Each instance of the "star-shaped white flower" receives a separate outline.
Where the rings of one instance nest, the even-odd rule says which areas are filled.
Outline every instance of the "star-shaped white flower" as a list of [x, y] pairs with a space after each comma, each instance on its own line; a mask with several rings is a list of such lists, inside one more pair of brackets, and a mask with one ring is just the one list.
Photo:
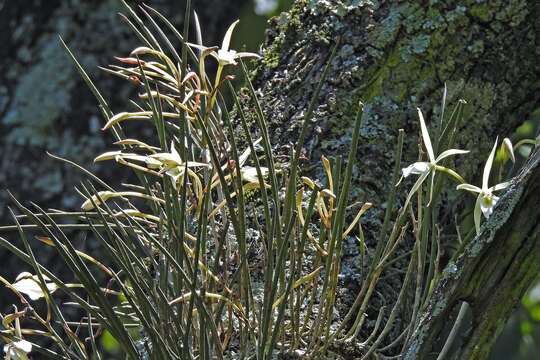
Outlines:
[[402, 169], [402, 178], [405, 178], [411, 175], [420, 175], [420, 176], [414, 185], [409, 194], [406, 201], [405, 208], [414, 194], [420, 187], [420, 186], [431, 173], [431, 189], [429, 202], [431, 202], [435, 173], [437, 170], [446, 172], [455, 177], [459, 177], [459, 175], [452, 170], [439, 165], [438, 163], [449, 156], [468, 153], [468, 150], [450, 149], [443, 152], [436, 157], [435, 156], [433, 148], [421, 109], [417, 108], [421, 129], [422, 139], [428, 155], [429, 161], [427, 162], [416, 162]]
[[[17, 276], [15, 281], [12, 285], [16, 290], [29, 296], [31, 300], [34, 301], [46, 296], [45, 295], [40, 285], [39, 277], [37, 275], [33, 275], [27, 272], [22, 272]], [[47, 276], [43, 275], [44, 281], [45, 279], [47, 289], [52, 293], [58, 289], [58, 287], [55, 283], [51, 282]]]
[[25, 340], [20, 340], [18, 341], [11, 342], [3, 346], [3, 350], [5, 354], [4, 360], [27, 360], [29, 359], [27, 354], [31, 352], [32, 348], [32, 344]]
[[473, 193], [478, 194], [474, 211], [474, 221], [477, 235], [480, 231], [481, 213], [487, 219], [491, 216], [494, 207], [500, 198], [496, 196], [492, 192], [506, 189], [510, 184], [510, 182], [505, 182], [489, 187], [488, 182], [497, 146], [498, 139], [497, 139], [491, 152], [487, 160], [484, 168], [482, 186], [481, 188], [470, 184], [461, 184], [457, 186], [457, 190], [465, 190]]
[[228, 48], [230, 47], [230, 43], [234, 29], [239, 22], [237, 19], [235, 22], [231, 24], [226, 33], [223, 40], [221, 47], [216, 51], [210, 48], [204, 46], [193, 44], [188, 44], [192, 47], [199, 49], [203, 51], [203, 53], [207, 52], [216, 59], [221, 67], [228, 65], [235, 65], [237, 64], [236, 60], [242, 58], [250, 57], [255, 58], [260, 58], [259, 54], [248, 52], [238, 52]]

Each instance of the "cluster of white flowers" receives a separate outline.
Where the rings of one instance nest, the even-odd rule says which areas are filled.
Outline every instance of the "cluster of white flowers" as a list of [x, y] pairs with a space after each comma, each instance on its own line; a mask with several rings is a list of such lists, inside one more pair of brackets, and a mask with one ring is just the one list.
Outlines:
[[[468, 153], [470, 151], [465, 150], [451, 149], [442, 152], [439, 156], [435, 157], [433, 148], [424, 118], [420, 109], [417, 109], [419, 117], [423, 143], [428, 155], [429, 162], [416, 162], [402, 169], [402, 179], [412, 175], [420, 175], [409, 195], [405, 204], [407, 206], [412, 196], [419, 188], [425, 179], [431, 174], [430, 198], [429, 203], [431, 203], [434, 179], [436, 171], [440, 171], [445, 172], [453, 176], [462, 183], [457, 186], [457, 190], [465, 190], [478, 195], [474, 211], [474, 219], [477, 235], [480, 231], [481, 215], [488, 219], [493, 212], [493, 209], [499, 199], [493, 192], [503, 190], [509, 186], [511, 182], [505, 182], [489, 187], [488, 183], [497, 147], [498, 139], [496, 140], [492, 150], [487, 160], [484, 168], [482, 186], [481, 188], [464, 182], [460, 175], [453, 170], [437, 165], [440, 161], [450, 156], [455, 155]], [[510, 155], [512, 160], [515, 161], [513, 150], [510, 140], [506, 138], [503, 143]]]

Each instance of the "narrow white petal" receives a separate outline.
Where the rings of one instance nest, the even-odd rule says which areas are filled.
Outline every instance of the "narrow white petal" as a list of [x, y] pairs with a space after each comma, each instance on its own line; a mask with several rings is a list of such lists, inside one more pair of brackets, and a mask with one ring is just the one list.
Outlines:
[[[239, 157], [239, 162], [241, 167], [244, 165], [251, 154], [251, 147], [247, 147], [244, 151]], [[254, 147], [262, 141], [262, 138], [259, 138], [253, 143]]]
[[205, 46], [192, 43], [186, 43], [187, 45], [191, 47], [202, 51], [206, 51], [207, 50], [211, 48]]
[[435, 162], [438, 162], [442, 160], [447, 157], [454, 155], [470, 153], [469, 152], [468, 150], [450, 149], [449, 149], [440, 154], [436, 159]]
[[420, 108], [417, 108], [418, 113], [420, 121], [421, 129], [422, 136], [424, 144], [426, 148], [429, 158], [431, 162], [435, 162], [435, 158], [432, 145], [430, 139], [426, 124], [422, 113]]
[[482, 191], [481, 189], [476, 186], [469, 184], [461, 184], [456, 187], [457, 190], [464, 190], [469, 191], [475, 193], [481, 193]]
[[96, 162], [108, 160], [112, 160], [116, 158], [116, 156], [120, 155], [123, 153], [120, 151], [108, 151], [110, 152], [106, 152], [98, 156], [94, 159], [94, 162]]
[[247, 52], [240, 52], [235, 55], [235, 58], [242, 58], [251, 57], [259, 59], [261, 58], [261, 56], [255, 53]]
[[239, 22], [239, 20], [237, 20], [231, 24], [226, 33], [223, 40], [221, 49], [222, 49], [225, 51], [229, 50], [231, 38], [233, 33], [234, 29]]
[[171, 153], [173, 157], [177, 163], [181, 164], [182, 162], [181, 158], [178, 152], [175, 147], [174, 142], [175, 141], [171, 141]]
[[[94, 209], [94, 205], [97, 206], [101, 205], [102, 201], [105, 202], [109, 199], [117, 195], [115, 194], [118, 194], [110, 191], [101, 191], [96, 194], [97, 195], [92, 195], [91, 198], [90, 198], [83, 202], [82, 206], [81, 204], [81, 209], [85, 211], [89, 211]], [[22, 273], [21, 273], [18, 278], [21, 277]], [[27, 273], [25, 273], [29, 275], [31, 274]]]
[[418, 190], [429, 174], [429, 171], [422, 173], [417, 180], [410, 191], [406, 199], [405, 203], [403, 207], [406, 208], [410, 202], [413, 196]]
[[24, 278], [28, 278], [32, 277], [32, 274], [28, 272], [21, 272], [16, 278], [16, 282]]
[[509, 181], [507, 182], [501, 183], [491, 187], [491, 188], [488, 189], [493, 192], [493, 191], [497, 191], [505, 189], [509, 186], [511, 185], [511, 181]]
[[428, 208], [431, 204], [433, 196], [434, 183], [435, 175], [435, 171], [432, 171], [431, 174], [431, 179], [430, 188], [429, 197], [428, 206], [427, 204]]
[[480, 194], [477, 198], [475, 205], [474, 214], [474, 219], [475, 227], [477, 235], [480, 233], [481, 215], [482, 215], [481, 207], [482, 197]]
[[492, 150], [487, 160], [484, 169], [483, 176], [482, 189], [487, 191], [488, 187], [488, 183], [491, 170], [494, 158], [498, 140], [498, 138], [497, 138], [494, 145]]

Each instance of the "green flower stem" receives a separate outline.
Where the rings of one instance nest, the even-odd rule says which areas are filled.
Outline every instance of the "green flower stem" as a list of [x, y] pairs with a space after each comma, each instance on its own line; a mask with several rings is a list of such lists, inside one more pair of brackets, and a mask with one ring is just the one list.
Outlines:
[[210, 113], [211, 112], [214, 106], [215, 100], [218, 92], [218, 88], [220, 84], [222, 74], [224, 66], [220, 64], [219, 63], [216, 73], [216, 75], [214, 83], [214, 90], [212, 91], [208, 109]]
[[439, 165], [435, 165], [435, 169], [438, 171], [445, 173], [454, 179], [458, 182], [462, 184], [466, 183], [466, 182], [458, 173], [453, 170]]

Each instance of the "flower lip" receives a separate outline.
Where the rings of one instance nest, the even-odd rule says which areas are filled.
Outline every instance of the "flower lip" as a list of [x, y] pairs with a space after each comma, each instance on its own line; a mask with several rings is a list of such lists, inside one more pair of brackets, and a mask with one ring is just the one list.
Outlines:
[[494, 206], [495, 206], [499, 199], [499, 197], [492, 195], [494, 194], [488, 193], [482, 193], [481, 195], [480, 208], [483, 214], [488, 220], [491, 215], [492, 215]]
[[229, 50], [219, 49], [217, 53], [217, 58], [219, 62], [223, 65], [235, 65], [238, 63], [235, 61], [237, 52], [234, 50]]

